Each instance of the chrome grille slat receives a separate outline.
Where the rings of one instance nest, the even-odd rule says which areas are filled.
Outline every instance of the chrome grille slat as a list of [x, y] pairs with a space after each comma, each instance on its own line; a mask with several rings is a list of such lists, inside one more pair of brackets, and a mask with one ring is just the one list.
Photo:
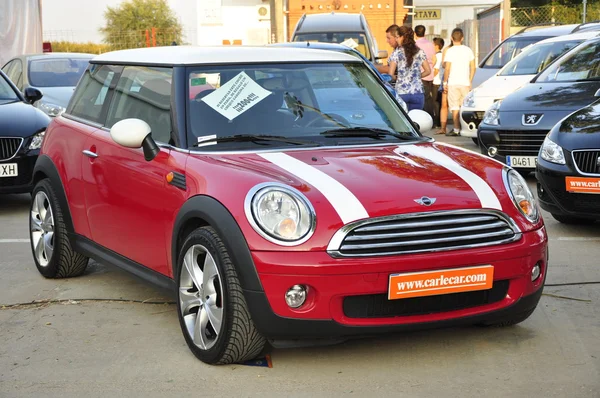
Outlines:
[[380, 231], [394, 229], [405, 229], [417, 227], [426, 227], [446, 225], [454, 225], [458, 223], [462, 224], [474, 222], [489, 221], [497, 218], [493, 216], [477, 216], [475, 217], [467, 217], [459, 219], [436, 220], [432, 221], [424, 221], [406, 222], [382, 225], [378, 226], [360, 227], [355, 229], [354, 232], [360, 233], [365, 232]]
[[24, 139], [20, 138], [4, 137], [0, 137], [0, 161], [4, 161], [12, 159], [17, 153]]
[[450, 228], [430, 230], [423, 230], [419, 231], [372, 235], [355, 235], [346, 237], [346, 241], [353, 241], [376, 240], [409, 237], [424, 236], [434, 234], [445, 234], [463, 232], [475, 231], [488, 229], [492, 229], [500, 227], [506, 227], [506, 223], [497, 220], [495, 223], [455, 228]]
[[[401, 242], [376, 243], [361, 245], [342, 245], [341, 250], [362, 250], [372, 248], [376, 248], [399, 247], [413, 245], [432, 244], [450, 242], [458, 240], [456, 236], [432, 239], [413, 240]], [[515, 233], [510, 229], [506, 229], [501, 231], [482, 234], [476, 234], [468, 236], [467, 239], [475, 240], [480, 238], [500, 236], [511, 235]]]
[[435, 252], [504, 244], [521, 239], [521, 232], [512, 219], [500, 211], [487, 210], [469, 210], [447, 211], [391, 216], [357, 221], [340, 229], [333, 237], [328, 247], [328, 253], [334, 257], [352, 257], [394, 255], [413, 253]]

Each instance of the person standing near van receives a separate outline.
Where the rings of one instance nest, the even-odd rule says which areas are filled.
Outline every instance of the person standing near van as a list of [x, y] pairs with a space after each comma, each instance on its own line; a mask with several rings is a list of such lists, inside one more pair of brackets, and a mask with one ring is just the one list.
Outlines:
[[[427, 62], [431, 70], [433, 70], [435, 62], [435, 49], [433, 43], [425, 37], [426, 29], [424, 25], [417, 25], [414, 30], [415, 34], [415, 42], [418, 47], [423, 50], [427, 58]], [[435, 113], [434, 111], [436, 94], [434, 91], [433, 82], [434, 78], [433, 73], [422, 78], [423, 82], [425, 99], [424, 109], [435, 121]]]
[[443, 60], [444, 64], [444, 78], [443, 82], [444, 90], [448, 95], [448, 100], [449, 108], [453, 115], [454, 129], [445, 135], [456, 136], [460, 135], [460, 128], [459, 111], [465, 97], [471, 89], [472, 81], [476, 70], [474, 52], [468, 47], [463, 45], [464, 34], [461, 28], [455, 28], [451, 35], [453, 46], [448, 49]]
[[[423, 50], [419, 49], [416, 44], [414, 38], [414, 32], [411, 27], [402, 26], [397, 29], [396, 34], [398, 47], [392, 55], [388, 74], [397, 74], [396, 85], [396, 93], [406, 104], [409, 111], [415, 109], [423, 110], [425, 98], [422, 78], [431, 74], [431, 69], [428, 64], [426, 56]], [[423, 73], [420, 69], [423, 68]]]
[[[387, 61], [387, 65], [379, 64], [375, 64], [377, 70], [381, 73], [388, 73], [388, 69], [393, 53], [396, 49], [398, 45], [397, 44], [396, 36], [397, 30], [400, 26], [393, 24], [386, 29], [386, 42], [392, 47], [392, 51]], [[394, 75], [391, 76], [394, 77]]]

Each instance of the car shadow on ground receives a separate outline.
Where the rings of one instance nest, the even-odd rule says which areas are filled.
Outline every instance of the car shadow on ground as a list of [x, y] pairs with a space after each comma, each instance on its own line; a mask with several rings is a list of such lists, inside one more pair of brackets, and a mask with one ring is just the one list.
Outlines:
[[22, 210], [29, 210], [31, 199], [31, 194], [2, 194], [0, 197], [0, 214], [7, 214]]

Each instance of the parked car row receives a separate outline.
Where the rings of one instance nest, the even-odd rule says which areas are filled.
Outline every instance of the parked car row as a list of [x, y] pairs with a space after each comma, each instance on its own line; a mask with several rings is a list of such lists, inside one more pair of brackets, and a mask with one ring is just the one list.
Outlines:
[[460, 135], [471, 136], [479, 145], [481, 152], [525, 174], [536, 170], [538, 190], [541, 206], [552, 214], [555, 219], [567, 223], [589, 223], [600, 219], [600, 195], [593, 195], [600, 193], [600, 131], [596, 114], [600, 100], [600, 32], [596, 23], [586, 32], [566, 35], [544, 40], [531, 45], [511, 61], [494, 76], [472, 91], [465, 100], [461, 116], [463, 130]]

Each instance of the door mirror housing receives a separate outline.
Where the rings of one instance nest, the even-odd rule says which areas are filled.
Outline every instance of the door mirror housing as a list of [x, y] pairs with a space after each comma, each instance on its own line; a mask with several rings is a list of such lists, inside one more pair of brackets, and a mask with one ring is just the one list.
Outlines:
[[27, 87], [24, 92], [24, 96], [27, 101], [31, 104], [33, 104], [38, 101], [43, 97], [43, 93], [38, 89], [31, 87]]
[[379, 59], [387, 59], [388, 57], [388, 51], [386, 50], [379, 50], [376, 58]]
[[413, 124], [417, 129], [422, 134], [432, 129], [433, 125], [433, 120], [431, 116], [426, 112], [422, 110], [414, 109], [410, 111], [409, 110], [408, 114]]
[[120, 145], [130, 148], [143, 148], [144, 155], [146, 160], [150, 161], [154, 159], [160, 150], [156, 143], [151, 136], [151, 128], [144, 120], [133, 118], [122, 120], [114, 124], [110, 130], [111, 138]]

